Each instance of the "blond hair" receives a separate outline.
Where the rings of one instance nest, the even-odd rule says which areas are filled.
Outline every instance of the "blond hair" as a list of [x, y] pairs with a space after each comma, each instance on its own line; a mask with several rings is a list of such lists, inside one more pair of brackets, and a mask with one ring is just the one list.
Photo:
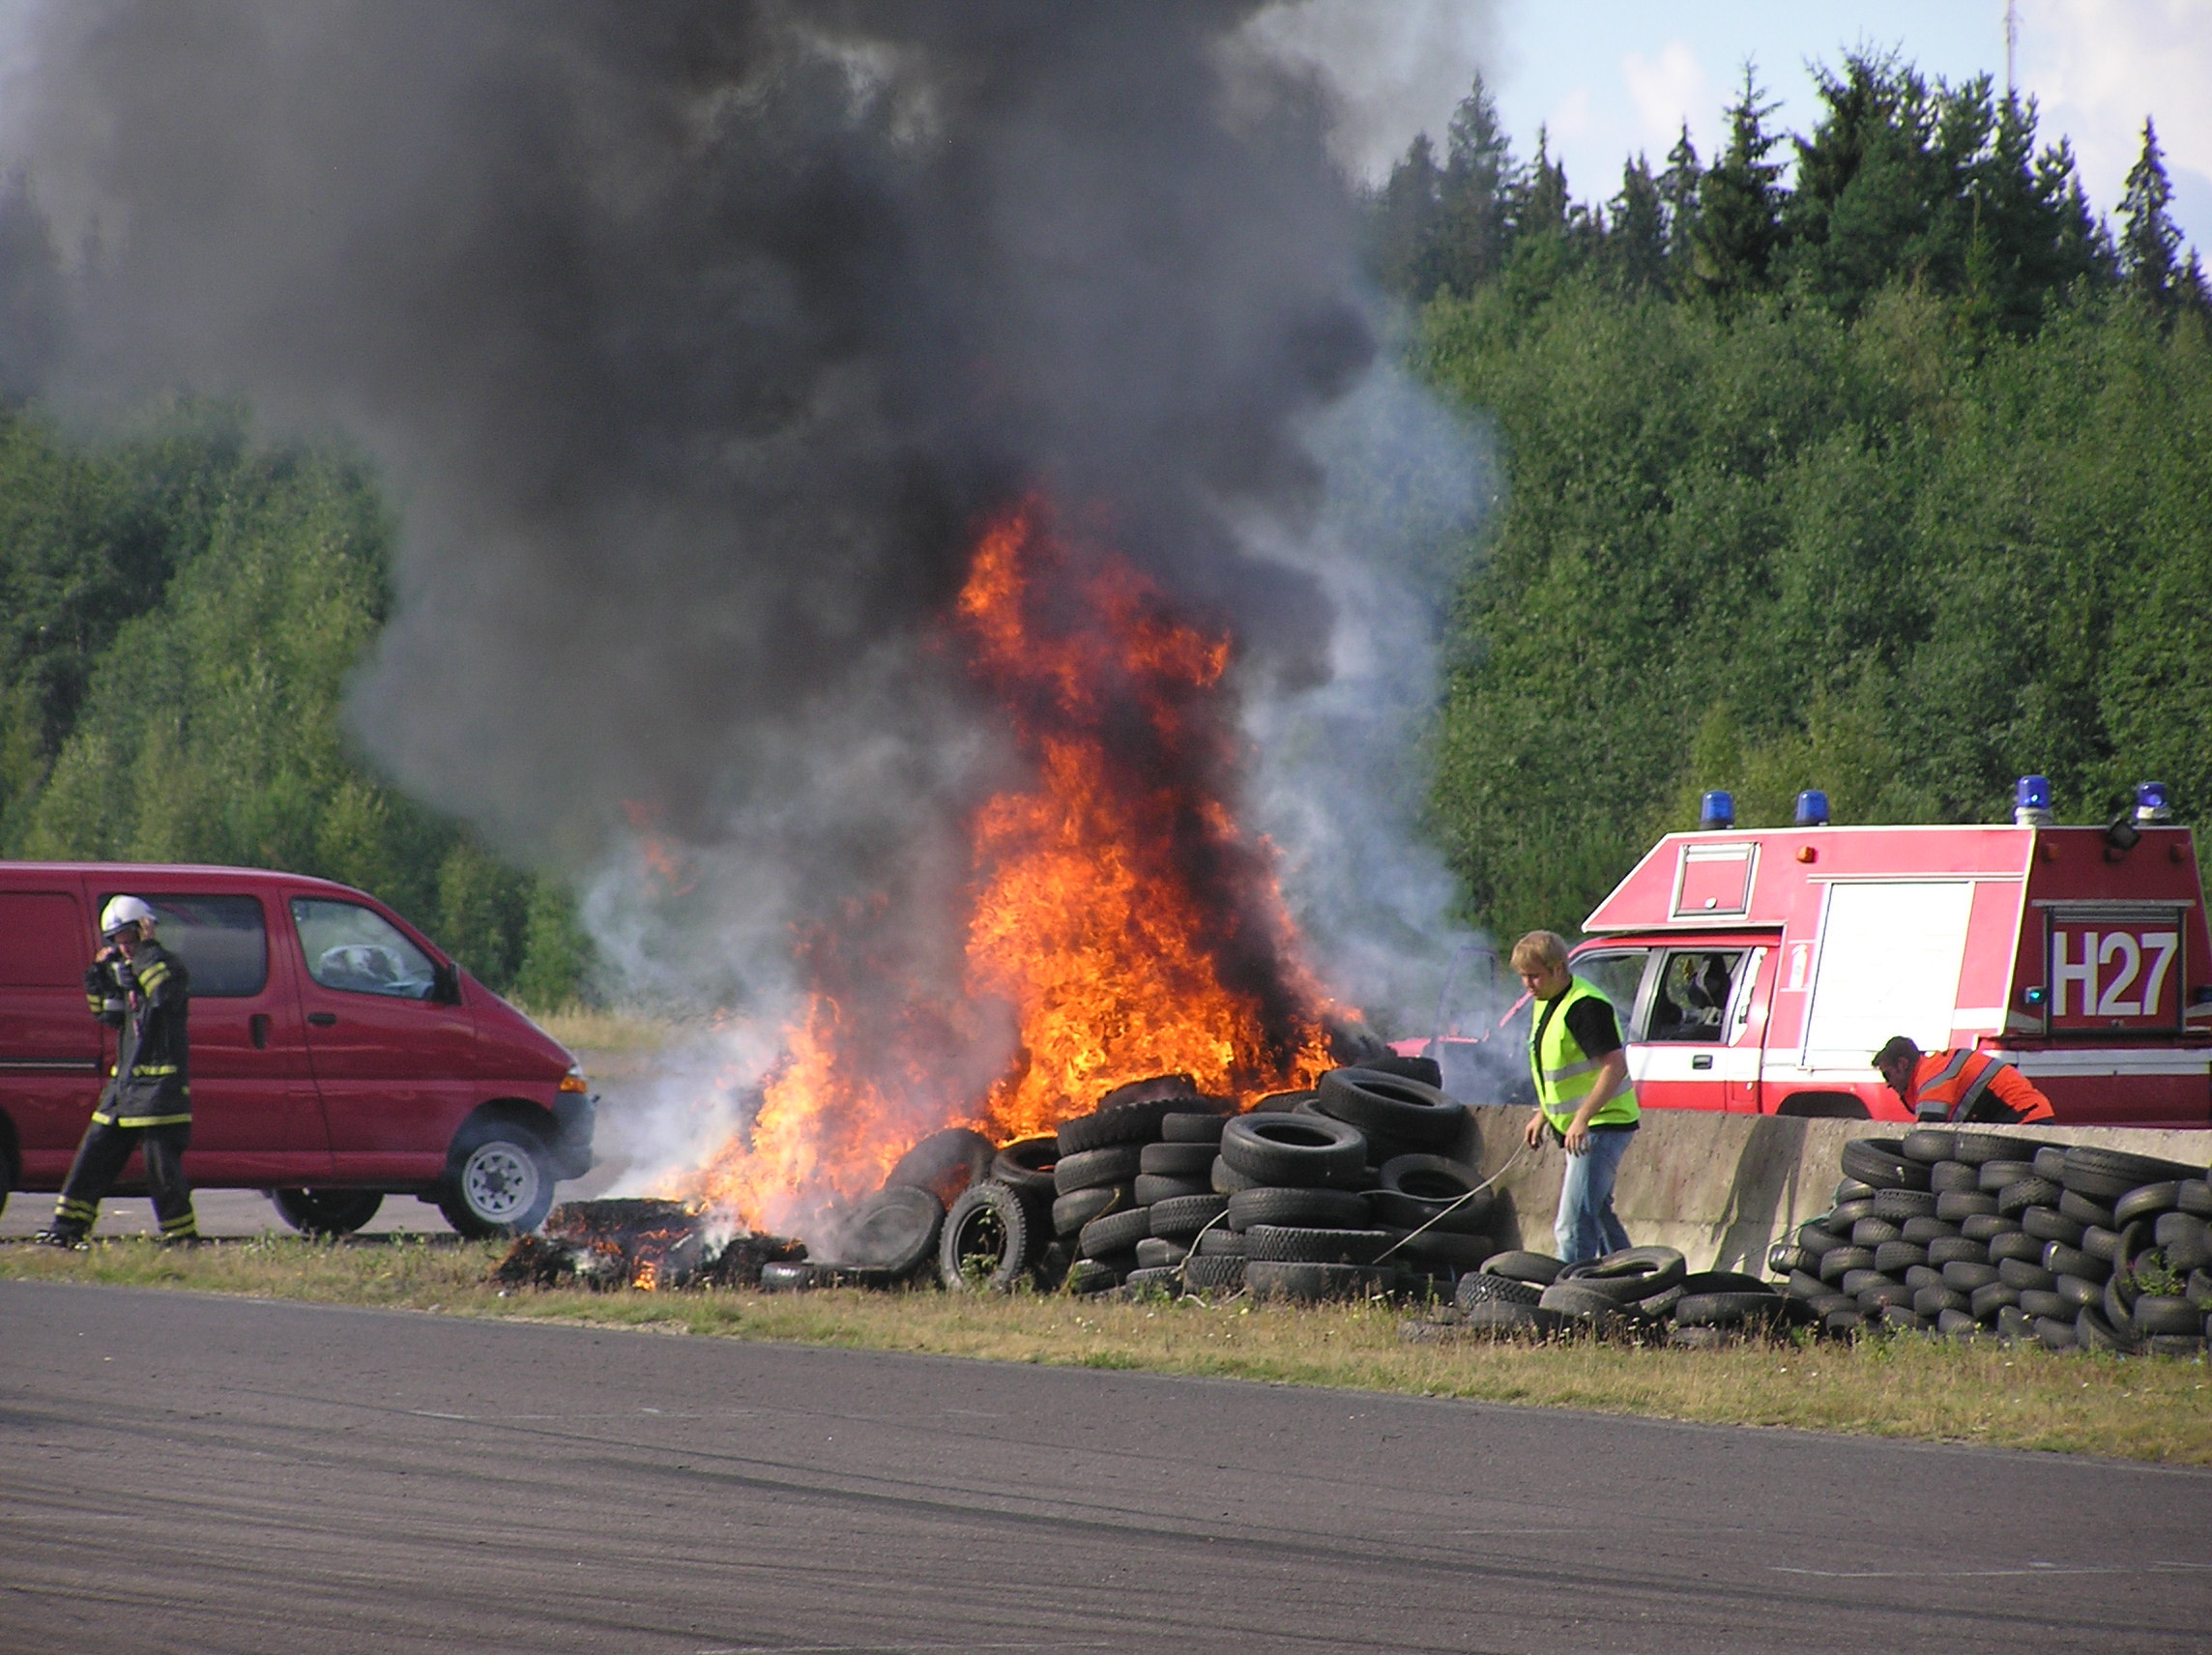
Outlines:
[[1568, 944], [1562, 937], [1553, 931], [1537, 930], [1526, 934], [1515, 944], [1509, 957], [1515, 973], [1548, 972], [1564, 965], [1568, 958]]

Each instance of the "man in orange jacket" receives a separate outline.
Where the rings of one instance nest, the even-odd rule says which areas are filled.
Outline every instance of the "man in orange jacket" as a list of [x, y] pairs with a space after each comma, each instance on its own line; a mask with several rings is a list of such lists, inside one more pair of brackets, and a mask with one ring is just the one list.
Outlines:
[[1962, 1123], [1969, 1121], [2011, 1123], [2052, 1119], [2053, 1111], [2049, 1099], [2009, 1062], [1970, 1048], [1924, 1054], [1908, 1036], [1893, 1036], [1875, 1056], [1874, 1064], [1920, 1121]]

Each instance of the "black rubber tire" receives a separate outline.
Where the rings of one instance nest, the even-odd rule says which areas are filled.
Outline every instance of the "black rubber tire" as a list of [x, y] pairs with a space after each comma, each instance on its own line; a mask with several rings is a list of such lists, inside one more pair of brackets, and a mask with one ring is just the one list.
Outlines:
[[1195, 1197], [1212, 1197], [1214, 1193], [1208, 1180], [1143, 1174], [1134, 1180], [1134, 1197], [1137, 1205], [1149, 1206], [1163, 1201]]
[[2101, 1285], [2113, 1272], [2112, 1261], [2100, 1258], [2060, 1241], [2052, 1241], [2046, 1248], [2042, 1261], [2045, 1267], [2061, 1276], [2073, 1276]]
[[1859, 1137], [1846, 1142], [1840, 1158], [1844, 1175], [1877, 1189], [1902, 1188], [1927, 1189], [1929, 1177], [1927, 1165], [1905, 1157], [1900, 1140]]
[[1935, 1217], [1916, 1217], [1906, 1220], [1902, 1226], [1902, 1239], [1927, 1246], [1942, 1239], [1960, 1239], [1959, 1226]]
[[1942, 1310], [1936, 1320], [1936, 1330], [1949, 1339], [1969, 1340], [1983, 1336], [1983, 1331], [1975, 1318], [1965, 1311], [1954, 1308]]
[[1455, 1273], [1478, 1269], [1483, 1262], [1498, 1251], [1493, 1237], [1436, 1230], [1414, 1233], [1389, 1227], [1393, 1244], [1386, 1257], [1417, 1268], [1447, 1268]]
[[1904, 1157], [1934, 1167], [1939, 1164], [1956, 1160], [1957, 1131], [1945, 1128], [1920, 1128], [1906, 1132], [1899, 1143]]
[[1230, 1197], [1244, 1190], [1260, 1187], [1257, 1181], [1235, 1169], [1217, 1155], [1211, 1166], [1209, 1179], [1213, 1192]]
[[904, 1185], [888, 1187], [856, 1204], [842, 1215], [836, 1227], [836, 1257], [823, 1263], [883, 1272], [901, 1279], [935, 1260], [946, 1209], [931, 1191]]
[[1101, 1259], [1133, 1249], [1137, 1241], [1150, 1235], [1150, 1210], [1143, 1206], [1135, 1206], [1094, 1219], [1083, 1227], [1078, 1235], [1077, 1253], [1080, 1258]]
[[947, 1209], [939, 1234], [939, 1278], [949, 1291], [984, 1290], [1006, 1292], [1029, 1277], [1047, 1241], [1047, 1228], [1033, 1198], [1004, 1183], [989, 1179], [970, 1185]]
[[2138, 1297], [2129, 1311], [2133, 1332], [2139, 1336], [2163, 1335], [2203, 1335], [2204, 1316], [2183, 1295], [2146, 1294]]
[[1783, 1289], [1787, 1295], [1810, 1303], [1828, 1296], [1831, 1292], [1828, 1284], [1821, 1282], [1818, 1276], [1803, 1272], [1793, 1272]]
[[2182, 1358], [2200, 1358], [2207, 1353], [2207, 1338], [2155, 1334], [2140, 1341], [2137, 1349], [2146, 1354]]
[[2191, 1272], [2187, 1280], [2186, 1294], [2195, 1305], [2212, 1316], [2212, 1269], [2201, 1267]]
[[1377, 1223], [1415, 1228], [1430, 1224], [1434, 1230], [1471, 1234], [1485, 1233], [1494, 1205], [1491, 1191], [1479, 1188], [1483, 1181], [1476, 1168], [1437, 1155], [1415, 1154], [1391, 1158], [1381, 1165], [1377, 1189], [1368, 1197]]
[[1563, 1267], [1557, 1280], [1572, 1280], [1613, 1298], [1617, 1303], [1628, 1303], [1656, 1294], [1680, 1284], [1687, 1274], [1685, 1257], [1675, 1249], [1654, 1246], [1628, 1248]]
[[1345, 1229], [1371, 1229], [1368, 1199], [1353, 1191], [1269, 1187], [1263, 1186], [1245, 1190], [1227, 1198], [1225, 1224], [1239, 1233], [1258, 1225]]
[[2180, 1210], [2212, 1221], [2212, 1180], [2199, 1176], [2179, 1180], [2178, 1203]]
[[967, 1189], [990, 1176], [999, 1150], [987, 1137], [968, 1127], [947, 1127], [927, 1135], [902, 1155], [883, 1179], [883, 1187], [913, 1187], [932, 1193], [946, 1209]]
[[1585, 1282], [1561, 1279], [1545, 1288], [1540, 1295], [1539, 1306], [1581, 1322], [1602, 1324], [1627, 1321], [1633, 1312], [1633, 1300], [1623, 1301]]
[[994, 1157], [990, 1176], [1033, 1199], [1049, 1205], [1059, 1192], [1053, 1174], [1059, 1158], [1057, 1135], [1041, 1135], [1019, 1140], [1001, 1148]]
[[1179, 1097], [1155, 1099], [1108, 1107], [1062, 1123], [1056, 1133], [1062, 1157], [1114, 1147], [1138, 1145], [1157, 1139], [1161, 1122], [1167, 1114], [1188, 1112], [1188, 1092]]
[[1971, 1293], [1986, 1286], [2001, 1282], [2001, 1273], [1997, 1267], [1987, 1263], [1962, 1260], [1949, 1263], [1941, 1266], [1941, 1274], [1944, 1284], [1956, 1291]]
[[2054, 1318], [2038, 1316], [2034, 1323], [2036, 1335], [2046, 1350], [2059, 1351], [2077, 1349], [2078, 1335], [2073, 1322]]
[[772, 1261], [762, 1264], [758, 1288], [765, 1293], [790, 1292], [807, 1291], [814, 1287], [814, 1266], [804, 1262]]
[[1977, 1319], [1987, 1321], [1995, 1317], [2000, 1310], [2019, 1305], [2020, 1292], [1998, 1281], [1972, 1290], [1970, 1297], [1970, 1309]]
[[1960, 1236], [1938, 1238], [1928, 1243], [1928, 1263], [1942, 1268], [1954, 1263], [1964, 1263], [1985, 1267], [1989, 1262], [1987, 1243]]
[[2023, 1234], [2015, 1219], [1993, 1213], [1971, 1215], [1960, 1222], [1961, 1234], [1965, 1238], [1981, 1240], [1986, 1244], [1993, 1243], [2000, 1236]]
[[1223, 1215], [1227, 1207], [1227, 1198], [1208, 1193], [1182, 1196], [1149, 1204], [1150, 1233], [1154, 1237], [1186, 1242]]
[[2052, 1292], [2068, 1305], [2078, 1309], [2086, 1306], [2102, 1306], [2104, 1294], [2104, 1283], [2068, 1273], [2058, 1273]]
[[1141, 1264], [1125, 1273], [1119, 1296], [1131, 1299], [1162, 1296], [1179, 1297], [1182, 1290], [1182, 1271], [1179, 1265], [1147, 1267]]
[[2007, 1185], [2039, 1176], [2032, 1162], [2016, 1158], [2004, 1158], [1984, 1163], [1979, 1170], [1977, 1180], [1979, 1188], [1988, 1193], [2000, 1193]]
[[2064, 1165], [2065, 1146], [2046, 1145], [2033, 1150], [2031, 1164], [2035, 1176], [2046, 1177], [2063, 1184], [2062, 1175]]
[[356, 1233], [376, 1216], [385, 1199], [384, 1191], [342, 1188], [318, 1189], [277, 1189], [270, 1192], [275, 1209], [289, 1227], [300, 1234], [314, 1236], [337, 1236]]
[[2155, 1235], [2169, 1268], [2182, 1276], [2212, 1265], [2212, 1229], [2195, 1215], [2181, 1212], [2170, 1212], [2160, 1216], [2156, 1224]]
[[1455, 1301], [1463, 1311], [1479, 1302], [1499, 1301], [1532, 1306], [1540, 1301], [1542, 1290], [1538, 1285], [1478, 1270], [1462, 1274], [1455, 1289]]
[[1072, 1263], [1062, 1284], [1062, 1291], [1074, 1296], [1091, 1296], [1120, 1288], [1123, 1278], [1123, 1271], [1111, 1262], [1079, 1258]]
[[1322, 1077], [1317, 1089], [1317, 1103], [1324, 1112], [1363, 1131], [1421, 1147], [1436, 1147], [1454, 1142], [1466, 1121], [1466, 1107], [1437, 1088], [1420, 1081], [1359, 1066], [1332, 1070]]
[[1431, 1088], [1441, 1088], [1441, 1065], [1437, 1060], [1427, 1057], [1404, 1057], [1393, 1055], [1360, 1059], [1354, 1066], [1382, 1074], [1414, 1081]]
[[1142, 1146], [1126, 1144], [1070, 1152], [1063, 1149], [1054, 1171], [1055, 1189], [1061, 1195], [1132, 1182], [1141, 1171]]
[[1873, 1279], [1861, 1282], [1852, 1294], [1862, 1311], [1870, 1314], [1878, 1310], [1909, 1305], [1914, 1292], [1908, 1285], [1877, 1272], [1869, 1272]]
[[1871, 1201], [1879, 1193], [1877, 1187], [1850, 1177], [1843, 1177], [1834, 1187], [1831, 1197], [1832, 1204], [1839, 1205], [1858, 1201]]
[[1140, 1148], [1140, 1172], [1145, 1175], [1206, 1181], [1217, 1152], [1216, 1145], [1204, 1143], [1173, 1143], [1164, 1141], [1146, 1144]]
[[2057, 1210], [2087, 1228], [2092, 1226], [2113, 1231], [2120, 1228], [2110, 1205], [2097, 1203], [2075, 1191], [2062, 1189]]
[[2020, 1308], [2031, 1317], [2048, 1317], [2070, 1321], [2076, 1313], [2077, 1307], [2057, 1293], [2054, 1287], [2050, 1290], [2032, 1289], [2014, 1289]]
[[1848, 1235], [1837, 1235], [1818, 1220], [1799, 1227], [1796, 1243], [1804, 1250], [1817, 1256], [1821, 1256], [1835, 1248], [1851, 1244]]
[[1773, 1276], [1788, 1277], [1797, 1274], [1811, 1274], [1817, 1267], [1819, 1255], [1793, 1243], [1778, 1243], [1769, 1249], [1765, 1261], [1768, 1273]]
[[1397, 1272], [1386, 1267], [1340, 1263], [1271, 1261], [1246, 1259], [1243, 1284], [1256, 1301], [1313, 1302], [1368, 1298], [1386, 1294], [1393, 1286]]
[[1936, 1196], [1929, 1190], [1902, 1189], [1884, 1189], [1875, 1197], [1875, 1216], [1900, 1224], [1916, 1217], [1935, 1217], [1936, 1205]]
[[1375, 1263], [1379, 1256], [1395, 1238], [1384, 1230], [1346, 1230], [1252, 1224], [1244, 1230], [1247, 1259], [1255, 1262], [1333, 1263], [1366, 1265]]
[[1221, 1112], [1185, 1112], [1166, 1114], [1160, 1121], [1160, 1138], [1164, 1143], [1217, 1146], [1229, 1117]]
[[1876, 1247], [1902, 1240], [1902, 1227], [1891, 1220], [1877, 1217], [1871, 1217], [1860, 1220], [1852, 1226], [1850, 1238], [1855, 1246]]
[[1563, 1261], [1551, 1256], [1525, 1250], [1511, 1250], [1495, 1255], [1484, 1263], [1481, 1268], [1484, 1273], [1499, 1275], [1543, 1287], [1556, 1281], [1565, 1266]]
[[1185, 1287], [1194, 1292], [1225, 1292], [1243, 1288], [1246, 1260], [1242, 1255], [1213, 1255], [1199, 1253], [1184, 1259], [1182, 1266]]
[[1190, 1251], [1184, 1244], [1154, 1236], [1149, 1236], [1137, 1242], [1134, 1252], [1140, 1269], [1171, 1268], [1182, 1263]]
[[1898, 1240], [1881, 1244], [1876, 1250], [1876, 1268], [1882, 1273], [1902, 1278], [1906, 1270], [1915, 1266], [1925, 1266], [1928, 1263], [1927, 1249], [1912, 1243]]
[[1074, 1235], [1092, 1220], [1135, 1205], [1133, 1184], [1124, 1183], [1107, 1187], [1075, 1191], [1056, 1197], [1051, 1207], [1052, 1226], [1056, 1234], [1062, 1237]]
[[1565, 1319], [1535, 1304], [1521, 1303], [1500, 1299], [1486, 1299], [1460, 1306], [1461, 1327], [1470, 1334], [1499, 1339], [1546, 1339], [1562, 1332], [1568, 1324]]
[[1954, 1144], [1950, 1158], [1977, 1167], [1989, 1161], [2018, 1154], [2023, 1141], [1997, 1134], [1958, 1131], [1953, 1134]]
[[1970, 1306], [1970, 1295], [1938, 1284], [1915, 1287], [1911, 1303], [1914, 1313], [1932, 1320], [1937, 1319], [1946, 1312], [1966, 1313]]
[[1931, 1191], [1938, 1196], [1947, 1193], [1979, 1189], [1978, 1169], [1967, 1163], [1948, 1159], [1931, 1168]]
[[1203, 1231], [1197, 1237], [1197, 1253], [1206, 1256], [1232, 1256], [1241, 1258], [1246, 1256], [1247, 1248], [1243, 1235], [1239, 1233], [1218, 1226]]
[[2055, 1273], [2047, 1269], [2038, 1262], [2034, 1263], [2022, 1259], [2008, 1257], [1998, 1262], [1999, 1280], [2021, 1291], [2053, 1291], [2055, 1287]]
[[1964, 1224], [1966, 1219], [1978, 1215], [1994, 1215], [1997, 1211], [1997, 1202], [1994, 1196], [1975, 1189], [1944, 1192], [1938, 1195], [1936, 1215], [1945, 1221]]
[[2081, 1250], [2110, 1264], [2115, 1260], [2122, 1237], [2117, 1230], [2089, 1226], [2084, 1229], [2081, 1244]]
[[2158, 1181], [2136, 1187], [2112, 1205], [2117, 1228], [2123, 1228], [2129, 1223], [2144, 1219], [2154, 1219], [2163, 1213], [2178, 1210], [2179, 1179]]
[[2037, 1176], [2031, 1176], [2007, 1185], [1998, 1192], [1998, 1210], [2001, 1215], [2018, 1215], [2031, 1206], [2054, 1206], [2061, 1193], [2059, 1186], [2047, 1179]]
[[2070, 1245], [2077, 1244], [2084, 1233], [2085, 1227], [2054, 1206], [2036, 1205], [2025, 1208], [2019, 1215], [2019, 1221], [2024, 1234], [2046, 1242], [2058, 1242]]
[[2077, 1188], [2093, 1199], [2103, 1199], [2087, 1181], [2077, 1182], [2077, 1178], [2107, 1181], [2117, 1180], [2121, 1185], [2110, 1198], [2114, 1201], [2136, 1187], [2168, 1180], [2203, 1179], [2206, 1170], [2152, 1157], [2101, 1148], [2093, 1146], [2075, 1145], [2065, 1149], [2065, 1173], [2062, 1179], [2069, 1188]]
[[1326, 1116], [1245, 1115], [1231, 1120], [1225, 1128], [1220, 1154], [1232, 1167], [1266, 1185], [1276, 1187], [1356, 1187], [1364, 1180], [1366, 1143], [1357, 1128]]
[[1824, 1336], [1842, 1339], [1853, 1339], [1865, 1329], [1866, 1316], [1854, 1306], [1832, 1310], [1822, 1314], [1821, 1330]]
[[466, 1123], [457, 1134], [449, 1154], [446, 1172], [432, 1197], [449, 1225], [458, 1234], [473, 1240], [526, 1234], [538, 1230], [551, 1206], [556, 1178], [543, 1140], [529, 1128], [495, 1118]]
[[1875, 1217], [1875, 1198], [1870, 1196], [1862, 1199], [1839, 1200], [1826, 1217], [1830, 1227], [1839, 1234], [1848, 1234], [1858, 1222]]
[[2074, 1322], [2079, 1348], [2084, 1350], [2110, 1353], [2132, 1353], [2137, 1348], [2137, 1341], [2116, 1331], [2095, 1306], [2085, 1305], [2079, 1310]]
[[1853, 1245], [1832, 1250], [1822, 1256], [1818, 1273], [1823, 1281], [1838, 1282], [1846, 1275], [1855, 1270], [1872, 1270], [1874, 1263], [1874, 1250]]
[[1789, 1306], [1783, 1297], [1770, 1292], [1756, 1292], [1739, 1291], [1687, 1293], [1674, 1306], [1673, 1317], [1677, 1325], [1689, 1327], [1741, 1328], [1748, 1325], [1769, 1329], [1780, 1325], [1789, 1316]]

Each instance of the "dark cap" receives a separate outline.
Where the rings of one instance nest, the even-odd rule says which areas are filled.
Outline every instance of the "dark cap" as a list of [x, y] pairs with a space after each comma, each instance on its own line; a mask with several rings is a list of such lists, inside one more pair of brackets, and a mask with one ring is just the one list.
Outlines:
[[1881, 1070], [1894, 1062], [1903, 1060], [1916, 1060], [1920, 1055], [1919, 1047], [1908, 1037], [1901, 1034], [1891, 1037], [1872, 1058], [1873, 1066]]

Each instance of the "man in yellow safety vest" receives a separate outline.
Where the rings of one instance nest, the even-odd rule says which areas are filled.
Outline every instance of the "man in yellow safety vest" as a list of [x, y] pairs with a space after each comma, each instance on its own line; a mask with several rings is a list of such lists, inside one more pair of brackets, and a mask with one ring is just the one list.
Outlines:
[[1539, 1112], [1528, 1123], [1527, 1141], [1533, 1149], [1550, 1134], [1562, 1143], [1569, 1156], [1554, 1230], [1558, 1256], [1569, 1263], [1628, 1247], [1631, 1240], [1614, 1210], [1613, 1194], [1619, 1165], [1640, 1118], [1640, 1106], [1627, 1075], [1626, 1055], [1613, 1006], [1593, 984], [1570, 973], [1565, 939], [1547, 930], [1524, 936], [1512, 950], [1512, 964], [1532, 998], [1529, 1055]]

